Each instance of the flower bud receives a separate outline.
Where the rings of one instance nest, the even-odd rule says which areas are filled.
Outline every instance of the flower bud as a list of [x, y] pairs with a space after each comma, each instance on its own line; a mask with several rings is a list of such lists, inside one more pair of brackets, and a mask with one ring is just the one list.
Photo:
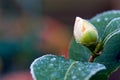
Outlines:
[[74, 36], [77, 43], [80, 43], [84, 45], [89, 46], [96, 43], [98, 40], [98, 33], [95, 27], [90, 23], [88, 21], [81, 18], [80, 17], [76, 17], [74, 28]]

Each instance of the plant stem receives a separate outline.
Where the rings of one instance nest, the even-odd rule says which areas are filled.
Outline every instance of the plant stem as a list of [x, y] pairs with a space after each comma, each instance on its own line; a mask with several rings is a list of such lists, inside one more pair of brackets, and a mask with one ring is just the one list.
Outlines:
[[100, 39], [96, 46], [89, 59], [88, 62], [93, 62], [94, 61], [96, 57], [101, 55], [101, 51], [103, 50], [103, 44]]
[[89, 62], [93, 62], [95, 58], [95, 56], [91, 55], [88, 61]]

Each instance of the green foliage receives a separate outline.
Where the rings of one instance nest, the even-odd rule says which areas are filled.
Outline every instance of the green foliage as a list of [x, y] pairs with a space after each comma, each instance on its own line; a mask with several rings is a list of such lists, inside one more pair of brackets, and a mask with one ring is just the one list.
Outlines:
[[33, 76], [34, 80], [89, 80], [89, 78], [97, 72], [103, 69], [105, 69], [105, 66], [101, 64], [97, 63], [96, 63], [80, 62], [69, 59], [64, 59], [63, 57], [59, 57], [54, 55], [45, 55], [37, 59], [32, 63], [31, 68], [31, 72]]
[[[99, 14], [91, 19], [89, 21], [95, 26], [98, 31], [101, 43], [103, 43], [102, 48], [103, 46], [103, 50], [101, 51], [101, 55], [96, 58], [93, 63], [88, 62], [88, 60], [92, 52], [96, 48], [97, 42], [95, 45], [89, 46], [89, 49], [86, 47], [80, 44], [76, 43], [75, 39], [72, 40], [69, 50], [69, 58], [72, 58], [70, 59], [64, 59], [63, 57], [59, 57], [54, 55], [46, 55], [39, 58], [34, 61], [31, 66], [31, 73], [34, 79], [35, 80], [90, 80], [107, 80], [110, 74], [116, 70], [120, 67], [120, 45], [120, 11], [115, 11], [109, 11]], [[105, 69], [105, 65], [106, 67], [108, 69]], [[104, 69], [106, 70], [103, 70]]]
[[[119, 17], [120, 17], [120, 11], [107, 11], [109, 12], [105, 12], [94, 17], [95, 18], [90, 19], [90, 22], [97, 28], [99, 36], [100, 36], [102, 41], [103, 41], [105, 45], [103, 46], [104, 48], [101, 55], [95, 59], [95, 62], [100, 63], [105, 65], [107, 69], [103, 71], [98, 72], [91, 80], [107, 80], [108, 75], [117, 69], [120, 65], [120, 59], [116, 57], [120, 54], [120, 52], [119, 54], [120, 48], [117, 46], [120, 46], [120, 39], [119, 35], [120, 37], [119, 31], [120, 33], [120, 18], [116, 18]], [[87, 61], [90, 55], [90, 51], [84, 49], [87, 49], [84, 47], [81, 46], [83, 45], [78, 44], [73, 40], [71, 44], [69, 52], [70, 58], [73, 58], [71, 59], [82, 61], [84, 58], [84, 61]]]
[[118, 10], [119, 11], [115, 10], [111, 10], [113, 11], [109, 11], [101, 13], [97, 15], [91, 19], [90, 20], [91, 23], [97, 28], [99, 36], [102, 37], [105, 29], [107, 25], [111, 20], [115, 18], [120, 17], [120, 11]]
[[104, 46], [111, 38], [120, 33], [120, 17], [116, 18], [115, 18], [109, 22], [108, 26], [107, 24], [105, 31], [104, 32], [104, 34], [103, 40]]
[[69, 51], [69, 57], [77, 61], [87, 62], [90, 56], [90, 52], [91, 53], [89, 49], [82, 45], [78, 43], [77, 44], [74, 38], [73, 39], [70, 46]]

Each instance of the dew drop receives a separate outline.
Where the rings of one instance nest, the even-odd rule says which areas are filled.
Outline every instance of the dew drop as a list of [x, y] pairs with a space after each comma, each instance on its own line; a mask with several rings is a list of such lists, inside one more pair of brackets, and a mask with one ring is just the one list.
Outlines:
[[109, 18], [105, 17], [104, 20], [107, 21], [108, 19]]
[[72, 76], [72, 79], [75, 80], [77, 78], [74, 74], [74, 76]]
[[55, 61], [56, 59], [57, 58], [52, 58], [51, 61]]
[[49, 64], [50, 67], [53, 67], [53, 64]]
[[62, 59], [61, 63], [63, 64], [64, 62]]
[[37, 63], [35, 63], [35, 66], [39, 66], [39, 64]]
[[40, 70], [42, 68], [39, 67], [36, 69]]
[[42, 62], [41, 60], [40, 64], [44, 64], [43, 60]]
[[71, 71], [71, 75], [72, 74], [75, 72]]
[[97, 22], [100, 22], [100, 19], [98, 17]]
[[81, 68], [78, 68], [79, 71], [81, 71]]
[[81, 75], [83, 76], [87, 75], [83, 72], [81, 72]]

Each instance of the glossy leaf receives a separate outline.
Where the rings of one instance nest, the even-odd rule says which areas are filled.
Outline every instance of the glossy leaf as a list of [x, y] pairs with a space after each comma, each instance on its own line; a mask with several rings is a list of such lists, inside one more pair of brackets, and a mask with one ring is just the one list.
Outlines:
[[[119, 26], [119, 22], [118, 24], [114, 24], [116, 28], [113, 28], [112, 30], [115, 35], [115, 37], [112, 33], [113, 36], [111, 37], [113, 38], [109, 37], [109, 40], [106, 41], [108, 41], [104, 47], [104, 48], [101, 55], [95, 59], [95, 62], [100, 63], [105, 65], [107, 69], [103, 71], [98, 72], [97, 75], [96, 75], [92, 78], [90, 79], [93, 80], [107, 80], [108, 77], [110, 73], [111, 73], [117, 69], [120, 65], [120, 58], [118, 56], [120, 53], [120, 34], [115, 34], [114, 31], [116, 32], [117, 30], [119, 33], [119, 30], [117, 26]], [[104, 31], [106, 35], [108, 34], [109, 30], [107, 31], [107, 28], [110, 28], [112, 27], [105, 27], [110, 25], [111, 26], [109, 22], [111, 22], [112, 18], [114, 21], [114, 18], [120, 17], [120, 11], [109, 11], [107, 12], [106, 12], [99, 14], [91, 19], [90, 20], [90, 21], [97, 29], [100, 37], [104, 38], [104, 33], [103, 35]], [[83, 45], [77, 44], [74, 40], [74, 38], [71, 43], [70, 49], [69, 52], [70, 58], [74, 59], [75, 60], [84, 61], [88, 61], [91, 52], [89, 50], [84, 47], [81, 46]], [[116, 23], [115, 21], [114, 23]]]
[[120, 17], [116, 18], [115, 18], [109, 22], [109, 23], [106, 27], [104, 34], [103, 40], [104, 46], [111, 38], [120, 33]]
[[33, 77], [34, 80], [89, 80], [89, 78], [97, 72], [101, 70], [105, 69], [105, 66], [101, 64], [97, 63], [96, 63], [80, 62], [69, 59], [67, 59], [67, 60], [62, 57], [60, 57], [53, 55], [45, 55], [37, 59], [32, 63], [31, 68], [31, 73]]
[[69, 50], [69, 57], [73, 59], [74, 60], [78, 61], [87, 62], [90, 56], [90, 52], [91, 53], [89, 49], [88, 49], [84, 46], [78, 43], [77, 44], [74, 38], [73, 37]]
[[97, 15], [91, 19], [90, 20], [91, 23], [96, 27], [98, 31], [99, 37], [102, 37], [105, 29], [107, 25], [111, 20], [115, 18], [120, 17], [120, 10], [111, 10], [113, 11], [109, 11], [101, 13]]
[[[118, 34], [119, 32], [120, 22], [119, 24], [120, 11], [107, 11], [109, 12], [105, 12], [101, 14], [100, 14], [92, 19], [91, 18], [91, 23], [92, 21], [93, 25], [95, 25], [99, 32], [99, 33], [103, 39], [105, 38], [104, 42], [105, 46], [104, 44], [104, 50], [102, 51], [102, 55], [97, 58], [96, 58], [95, 62], [97, 62], [105, 65], [108, 68], [105, 71], [101, 72], [100, 72], [95, 76], [91, 79], [94, 80], [95, 80], [99, 77], [100, 77], [99, 79], [101, 80], [100, 78], [103, 77], [105, 78], [101, 79], [104, 80], [108, 79], [106, 78], [110, 76], [109, 75], [120, 67], [120, 61], [119, 63], [120, 58], [118, 58], [118, 57], [120, 53], [120, 47], [117, 46], [120, 46], [120, 36], [119, 38], [120, 34]], [[98, 22], [94, 20], [99, 18], [101, 21], [97, 23]], [[107, 18], [109, 19], [106, 19]]]

